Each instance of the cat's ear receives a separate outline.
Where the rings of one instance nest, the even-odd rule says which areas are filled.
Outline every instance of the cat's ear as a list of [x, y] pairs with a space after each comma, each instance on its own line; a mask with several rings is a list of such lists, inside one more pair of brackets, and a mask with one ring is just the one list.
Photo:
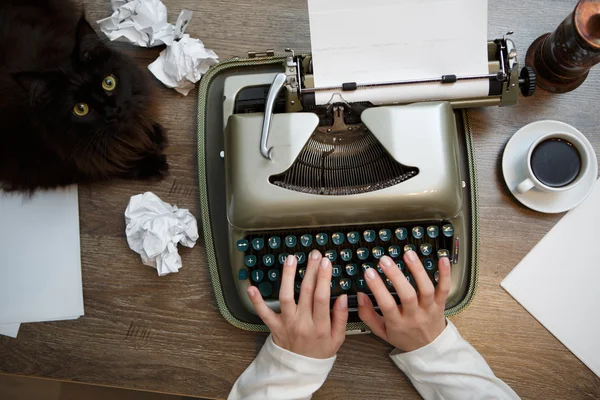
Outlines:
[[75, 55], [81, 62], [86, 63], [103, 60], [107, 58], [109, 54], [109, 49], [100, 39], [94, 30], [84, 16], [82, 16], [78, 23], [76, 31], [76, 38]]
[[26, 91], [29, 93], [29, 101], [31, 105], [43, 105], [48, 103], [53, 97], [54, 89], [61, 86], [62, 76], [59, 72], [44, 72], [28, 71], [26, 72], [19, 72], [12, 75], [13, 79]]

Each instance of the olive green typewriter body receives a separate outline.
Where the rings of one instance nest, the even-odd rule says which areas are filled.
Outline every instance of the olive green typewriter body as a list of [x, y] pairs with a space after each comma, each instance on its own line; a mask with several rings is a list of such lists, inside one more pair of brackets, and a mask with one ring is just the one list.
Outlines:
[[[446, 306], [446, 314], [455, 314], [468, 305], [474, 295], [477, 279], [477, 199], [475, 169], [466, 106], [507, 105], [516, 102], [515, 92], [506, 93], [517, 67], [515, 58], [503, 65], [493, 57], [508, 43], [504, 40], [490, 43], [490, 74], [508, 73], [500, 84], [490, 80], [490, 98], [453, 101], [431, 101], [408, 104], [336, 103], [316, 105], [296, 87], [309, 84], [309, 55], [278, 56], [266, 54], [247, 59], [233, 59], [212, 68], [202, 80], [200, 88], [198, 124], [198, 154], [203, 226], [210, 273], [219, 309], [231, 324], [247, 330], [268, 330], [255, 313], [246, 291], [250, 285], [257, 286], [271, 308], [279, 311], [278, 295], [283, 262], [288, 255], [294, 255], [298, 262], [295, 289], [298, 294], [310, 251], [316, 249], [331, 260], [333, 267], [331, 286], [332, 301], [341, 294], [348, 294], [350, 313], [347, 332], [365, 332], [366, 328], [357, 317], [356, 292], [370, 293], [362, 275], [367, 268], [374, 268], [385, 278], [377, 263], [384, 254], [392, 257], [411, 283], [416, 286], [402, 259], [404, 252], [411, 248], [419, 255], [432, 282], [437, 285], [437, 263], [440, 257], [448, 257], [452, 263], [451, 290]], [[387, 281], [390, 292], [396, 294], [391, 282]]]

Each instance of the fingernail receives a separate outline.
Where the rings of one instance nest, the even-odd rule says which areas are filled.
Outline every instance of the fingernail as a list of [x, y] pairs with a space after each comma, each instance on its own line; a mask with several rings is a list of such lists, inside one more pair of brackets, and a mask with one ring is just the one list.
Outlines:
[[347, 307], [348, 302], [347, 295], [342, 295], [339, 304], [342, 309], [348, 308]]
[[315, 260], [320, 259], [318, 258], [322, 256], [321, 255], [319, 251], [315, 249], [316, 250], [311, 251], [310, 256], [311, 259]]
[[395, 265], [392, 260], [392, 259], [386, 256], [385, 256], [380, 259], [380, 266], [383, 268], [389, 268]]
[[444, 267], [449, 268], [450, 268], [451, 265], [449, 259], [446, 257], [442, 257], [442, 263]]
[[362, 292], [358, 292], [357, 297], [358, 302], [359, 306], [363, 306], [364, 304], [364, 294]]
[[325, 269], [329, 268], [331, 264], [331, 263], [329, 259], [325, 257], [324, 259], [323, 257], [320, 263], [320, 268]]
[[375, 270], [372, 268], [368, 268], [365, 273], [365, 276], [369, 279], [374, 279], [376, 275], [376, 274]]
[[405, 253], [405, 254], [410, 261], [413, 262], [417, 261], [418, 258], [415, 252], [411, 250]]
[[247, 290], [247, 292], [249, 296], [249, 297], [253, 298], [255, 294], [253, 287], [249, 287]]
[[288, 266], [292, 266], [294, 261], [295, 257], [294, 255], [288, 255], [288, 257], [286, 259], [285, 264]]

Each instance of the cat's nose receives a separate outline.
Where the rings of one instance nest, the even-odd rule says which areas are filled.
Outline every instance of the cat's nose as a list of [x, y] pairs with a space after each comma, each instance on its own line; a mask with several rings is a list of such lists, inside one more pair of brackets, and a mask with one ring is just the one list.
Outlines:
[[114, 118], [118, 117], [121, 113], [122, 110], [121, 107], [106, 107], [105, 109], [105, 113], [108, 119], [109, 118]]

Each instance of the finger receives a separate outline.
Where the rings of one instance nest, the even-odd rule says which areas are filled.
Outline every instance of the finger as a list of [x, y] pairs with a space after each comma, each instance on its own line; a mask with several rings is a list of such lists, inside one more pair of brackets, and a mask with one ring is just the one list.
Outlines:
[[332, 273], [331, 263], [328, 258], [324, 257], [320, 262], [317, 274], [317, 279], [313, 301], [313, 319], [317, 326], [321, 324], [327, 327], [328, 332], [331, 328], [330, 305], [331, 290], [330, 285]]
[[387, 336], [386, 331], [384, 318], [375, 311], [372, 303], [370, 299], [366, 294], [360, 292], [357, 294], [358, 302], [358, 313], [359, 317], [369, 328], [374, 334], [381, 338], [385, 340]]
[[295, 315], [297, 307], [294, 296], [294, 288], [297, 263], [296, 257], [294, 255], [290, 255], [285, 259], [281, 280], [281, 284], [279, 294], [279, 299], [282, 315], [286, 318]]
[[402, 271], [398, 268], [396, 264], [391, 258], [385, 256], [380, 259], [379, 264], [384, 273], [391, 281], [395, 290], [399, 297], [401, 302], [401, 309], [405, 312], [413, 312], [417, 309], [418, 303], [415, 290], [406, 278]]
[[404, 259], [407, 266], [415, 279], [418, 289], [418, 298], [421, 305], [426, 307], [432, 304], [434, 300], [435, 289], [432, 282], [424, 268], [422, 263], [417, 255], [414, 251], [410, 250], [404, 254]]
[[312, 314], [313, 300], [317, 277], [318, 267], [322, 257], [320, 252], [315, 249], [309, 255], [305, 275], [301, 285], [300, 295], [298, 303], [298, 312]]
[[253, 286], [250, 286], [247, 291], [250, 299], [258, 315], [262, 320], [270, 329], [272, 331], [279, 327], [279, 316], [268, 307], [257, 288]]
[[381, 311], [386, 320], [392, 323], [400, 323], [400, 311], [398, 306], [377, 272], [372, 267], [366, 270], [365, 274], [366, 281], [369, 288], [373, 294]]
[[348, 318], [348, 300], [347, 295], [342, 295], [335, 301], [332, 314], [332, 322], [331, 320], [332, 328], [332, 336], [338, 340], [340, 344], [344, 341], [346, 334], [346, 326]]
[[451, 269], [450, 262], [448, 257], [442, 257], [438, 262], [438, 268], [439, 280], [435, 292], [435, 299], [436, 303], [444, 307], [448, 297], [450, 291], [451, 285]]

